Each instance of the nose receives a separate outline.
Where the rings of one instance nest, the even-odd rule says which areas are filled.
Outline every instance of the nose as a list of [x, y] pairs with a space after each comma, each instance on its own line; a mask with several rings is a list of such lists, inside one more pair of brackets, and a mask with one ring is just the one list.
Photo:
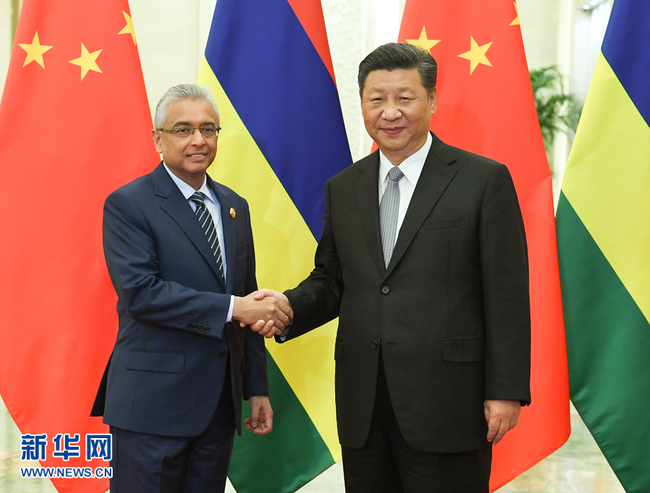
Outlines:
[[387, 120], [394, 120], [398, 119], [402, 116], [401, 111], [399, 107], [396, 103], [392, 101], [388, 101], [385, 105], [382, 113], [382, 117]]
[[198, 128], [192, 128], [192, 133], [190, 137], [190, 142], [192, 145], [201, 146], [207, 141]]

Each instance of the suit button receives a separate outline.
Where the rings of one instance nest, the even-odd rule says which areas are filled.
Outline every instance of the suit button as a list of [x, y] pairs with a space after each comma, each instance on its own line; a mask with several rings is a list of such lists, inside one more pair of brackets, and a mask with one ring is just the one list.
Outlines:
[[219, 353], [219, 356], [223, 359], [227, 358], [228, 354], [229, 353], [225, 350], [221, 350]]
[[389, 294], [390, 290], [389, 286], [384, 285], [384, 286], [381, 287], [381, 293], [385, 295], [388, 294]]
[[377, 340], [373, 340], [371, 343], [371, 348], [373, 349], [377, 349], [379, 346], [379, 342]]

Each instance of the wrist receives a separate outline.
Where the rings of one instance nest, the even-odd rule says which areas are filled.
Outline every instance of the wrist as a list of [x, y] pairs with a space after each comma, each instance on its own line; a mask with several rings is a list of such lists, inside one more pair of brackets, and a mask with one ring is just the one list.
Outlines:
[[241, 297], [237, 296], [233, 296], [232, 315], [232, 320], [242, 321], [241, 320], [243, 317], [243, 312], [245, 308], [245, 299]]

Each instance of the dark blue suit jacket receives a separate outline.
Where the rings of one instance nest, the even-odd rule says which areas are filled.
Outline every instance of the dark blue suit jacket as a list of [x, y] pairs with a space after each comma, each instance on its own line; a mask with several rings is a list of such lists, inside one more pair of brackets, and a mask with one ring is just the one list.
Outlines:
[[225, 285], [218, 274], [216, 263], [205, 236], [191, 207], [161, 163], [153, 172], [137, 179], [112, 193], [105, 202], [103, 228], [105, 257], [112, 282], [118, 295], [119, 333], [92, 414], [104, 415], [104, 423], [131, 431], [169, 436], [196, 436], [205, 430], [217, 407], [229, 361], [237, 431], [241, 431], [242, 398], [268, 394], [264, 338], [235, 322], [225, 324], [231, 295], [244, 296], [256, 289], [254, 250], [248, 205], [245, 200], [228, 188], [207, 178], [208, 184], [220, 202], [227, 264], [227, 277]]

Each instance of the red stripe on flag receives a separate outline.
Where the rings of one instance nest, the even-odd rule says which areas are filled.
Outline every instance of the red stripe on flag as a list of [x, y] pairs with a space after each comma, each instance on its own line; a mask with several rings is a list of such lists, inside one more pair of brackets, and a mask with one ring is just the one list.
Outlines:
[[[88, 416], [117, 332], [116, 297], [106, 271], [102, 248], [102, 211], [104, 199], [111, 191], [153, 167], [158, 161], [150, 134], [152, 126], [137, 49], [130, 28], [130, 12], [127, 0], [88, 2], [84, 0], [24, 0], [0, 110], [0, 160], [3, 178], [0, 182], [0, 228], [3, 232], [0, 259], [0, 392], [22, 434], [47, 434], [45, 466], [99, 467], [109, 465], [102, 460], [85, 461], [85, 435], [109, 432], [99, 419]], [[104, 492], [108, 486], [106, 479], [53, 479], [59, 492]], [[58, 434], [80, 434], [80, 457], [66, 461], [53, 457], [55, 446], [52, 439]]]
[[507, 165], [514, 179], [525, 223], [529, 251], [532, 330], [531, 406], [523, 408], [520, 422], [494, 450], [491, 484], [492, 492], [560, 447], [570, 435], [568, 375], [563, 317], [560, 288], [550, 172], [540, 132], [515, 4], [512, 0], [407, 0], [398, 41], [419, 40], [426, 27], [426, 39], [431, 45], [430, 52], [439, 64], [438, 85], [438, 107], [430, 128], [446, 143], [486, 156]]
[[288, 0], [293, 10], [320, 56], [331, 75], [333, 81], [335, 82], [335, 77], [329, 47], [322, 8], [320, 0]]

